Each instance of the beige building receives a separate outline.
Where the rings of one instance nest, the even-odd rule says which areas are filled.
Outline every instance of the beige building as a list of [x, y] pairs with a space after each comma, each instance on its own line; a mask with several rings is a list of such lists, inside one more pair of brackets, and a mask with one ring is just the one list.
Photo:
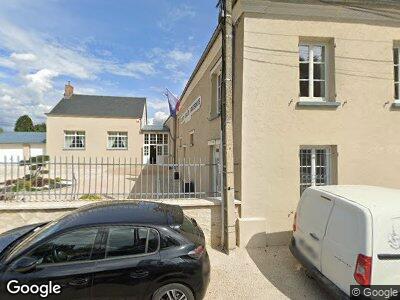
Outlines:
[[[400, 128], [400, 105], [399, 88], [400, 6], [381, 1], [378, 7], [366, 1], [279, 1], [237, 0], [234, 7], [234, 129], [235, 195], [241, 202], [237, 226], [239, 246], [287, 243], [295, 210], [302, 191], [309, 185], [344, 184], [362, 184], [400, 187], [400, 159], [400, 142], [398, 135]], [[175, 154], [177, 160], [202, 157], [211, 162], [219, 160], [220, 142], [219, 104], [221, 97], [221, 33], [217, 28], [187, 84], [180, 100], [180, 109], [177, 117]], [[174, 118], [167, 121], [168, 128], [174, 128]]]
[[116, 159], [123, 163], [135, 162], [142, 163], [157, 163], [168, 157], [170, 151], [163, 146], [168, 145], [168, 130], [163, 126], [147, 125], [147, 111], [145, 98], [83, 95], [73, 93], [73, 87], [67, 83], [63, 99], [47, 114], [47, 154], [56, 160], [77, 158], [95, 161], [95, 159]]

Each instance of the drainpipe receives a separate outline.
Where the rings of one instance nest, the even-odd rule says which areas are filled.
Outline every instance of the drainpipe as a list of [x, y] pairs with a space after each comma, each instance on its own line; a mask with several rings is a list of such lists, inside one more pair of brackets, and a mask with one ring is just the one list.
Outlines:
[[222, 190], [223, 218], [223, 243], [224, 249], [227, 253], [236, 248], [235, 206], [234, 203], [234, 167], [233, 144], [233, 85], [232, 81], [233, 55], [233, 37], [232, 14], [232, 0], [219, 0], [220, 12], [219, 21], [222, 26], [222, 76], [223, 84], [222, 89], [221, 114], [222, 150], [222, 171], [223, 175]]

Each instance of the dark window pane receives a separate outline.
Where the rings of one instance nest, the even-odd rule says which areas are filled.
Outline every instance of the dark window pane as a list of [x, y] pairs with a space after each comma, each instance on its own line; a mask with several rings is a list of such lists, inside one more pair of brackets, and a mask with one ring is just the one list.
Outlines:
[[91, 255], [92, 249], [98, 230], [99, 229], [83, 229], [64, 234], [40, 246], [33, 251], [30, 256], [35, 258], [38, 260], [38, 264], [57, 263], [61, 263], [77, 261], [89, 260]]
[[147, 234], [147, 229], [143, 228], [138, 228], [126, 227], [123, 226], [119, 227], [113, 227], [109, 229], [109, 232], [106, 250], [106, 257], [113, 257], [131, 255], [140, 254], [144, 254], [145, 250]]
[[325, 47], [321, 46], [317, 46], [313, 47], [313, 56], [314, 62], [324, 62], [325, 60]]
[[396, 48], [394, 50], [394, 64], [398, 65], [399, 63], [399, 50], [400, 49]]
[[399, 83], [395, 84], [395, 97], [396, 99], [400, 99], [399, 91], [400, 93], [399, 88], [399, 84], [397, 84]]
[[313, 65], [314, 75], [314, 79], [320, 79], [324, 80], [325, 78], [325, 64], [315, 64]]
[[300, 96], [303, 97], [309, 97], [309, 81], [300, 81]]
[[149, 230], [148, 248], [147, 252], [150, 253], [157, 251], [158, 245], [158, 234], [156, 230], [152, 229]]
[[180, 245], [178, 241], [177, 241], [172, 237], [168, 235], [165, 235], [161, 240], [160, 248], [163, 249], [171, 247], [178, 246]]
[[299, 64], [300, 74], [300, 79], [309, 79], [309, 64], [307, 63], [301, 63]]
[[300, 46], [299, 47], [299, 61], [306, 62], [310, 61], [309, 60], [309, 47], [307, 46], [302, 45]]
[[314, 97], [325, 97], [325, 82], [323, 81], [314, 81]]
[[394, 68], [394, 72], [395, 82], [399, 82], [399, 66], [395, 66]]

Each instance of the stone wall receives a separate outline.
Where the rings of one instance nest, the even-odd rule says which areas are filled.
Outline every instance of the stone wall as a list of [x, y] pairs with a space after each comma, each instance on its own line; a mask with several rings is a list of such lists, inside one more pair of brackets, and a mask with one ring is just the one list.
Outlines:
[[[76, 201], [78, 202], [60, 203], [43, 202], [41, 203], [4, 203], [0, 204], [0, 233], [24, 225], [48, 221], [52, 220], [77, 208], [88, 204], [92, 204], [94, 201]], [[219, 200], [189, 199], [183, 199], [181, 200], [166, 200], [161, 202], [169, 204], [180, 205], [185, 213], [189, 216], [195, 219], [204, 232], [207, 244], [218, 248], [221, 244], [222, 229], [221, 218], [221, 206]]]

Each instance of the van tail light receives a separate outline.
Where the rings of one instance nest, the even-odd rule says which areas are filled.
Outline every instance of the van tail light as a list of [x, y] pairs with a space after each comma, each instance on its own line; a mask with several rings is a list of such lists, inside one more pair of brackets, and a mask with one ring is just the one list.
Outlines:
[[355, 270], [354, 277], [358, 284], [362, 285], [363, 286], [369, 286], [371, 283], [372, 263], [372, 257], [366, 256], [362, 254], [358, 254], [357, 261]]
[[201, 245], [199, 246], [195, 249], [189, 252], [188, 255], [190, 257], [196, 259], [200, 259], [205, 252], [205, 247]]
[[297, 228], [297, 223], [296, 225], [297, 221], [297, 212], [294, 213], [293, 228], [293, 232], [295, 232]]

